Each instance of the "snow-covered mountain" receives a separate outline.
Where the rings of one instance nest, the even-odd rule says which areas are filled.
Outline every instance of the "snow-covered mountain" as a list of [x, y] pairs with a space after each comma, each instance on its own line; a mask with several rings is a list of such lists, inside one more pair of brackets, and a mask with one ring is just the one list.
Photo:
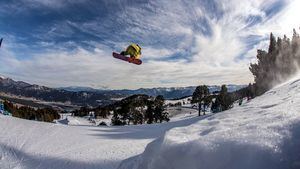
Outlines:
[[[69, 87], [59, 88], [69, 91], [77, 91], [75, 92], [82, 91], [91, 91], [95, 92], [111, 94], [128, 96], [136, 94], [145, 94], [151, 96], [156, 96], [161, 95], [165, 97], [167, 99], [175, 99], [184, 97], [192, 95], [196, 88], [196, 86], [190, 86], [188, 87], [173, 87], [165, 88], [167, 87], [153, 88], [142, 88], [134, 90], [130, 90], [126, 89], [122, 90], [113, 90], [95, 89], [87, 87]], [[243, 85], [237, 85], [229, 84], [231, 85], [227, 85], [228, 91], [230, 92], [238, 90], [247, 86]], [[221, 87], [216, 85], [212, 85], [214, 86], [208, 86], [210, 92], [219, 91]]]
[[74, 92], [101, 92], [104, 90], [99, 89], [95, 89], [91, 87], [87, 87], [75, 86], [71, 86], [67, 87], [61, 87], [56, 89], [58, 89]]
[[300, 169], [300, 112], [300, 79], [286, 83], [275, 88], [263, 95], [230, 110], [220, 113], [159, 124], [147, 125], [113, 127], [70, 126], [31, 121], [0, 115], [0, 168], [6, 169], [19, 168], [41, 168], [54, 169], [58, 168], [71, 169], [96, 169], [100, 168], [111, 169], [117, 168], [122, 169], [163, 169], [167, 168], [178, 169], [214, 169], [218, 168], [227, 169], [264, 169], [268, 168], [277, 169]]
[[38, 100], [52, 102], [61, 102], [65, 103], [66, 102], [70, 103], [74, 105], [85, 106], [83, 105], [97, 106], [101, 104], [107, 104], [112, 102], [111, 98], [122, 97], [112, 93], [103, 93], [83, 91], [81, 92], [73, 92], [61, 89], [50, 88], [48, 87], [32, 84], [27, 83], [22, 81], [15, 81], [9, 78], [0, 78], [0, 92], [7, 94], [16, 96], [20, 96], [28, 98], [32, 98]]

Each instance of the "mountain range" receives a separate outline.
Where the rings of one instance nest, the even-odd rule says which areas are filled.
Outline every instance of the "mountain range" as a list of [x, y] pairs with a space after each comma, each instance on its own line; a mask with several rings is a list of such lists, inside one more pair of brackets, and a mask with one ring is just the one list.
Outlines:
[[[161, 95], [168, 99], [174, 99], [192, 95], [196, 87], [195, 86], [185, 87], [158, 88], [151, 88], [147, 89], [143, 88], [135, 90], [105, 90], [95, 89], [87, 87], [75, 87], [53, 88], [38, 85], [34, 84], [30, 84], [22, 81], [16, 81], [10, 78], [0, 77], [0, 92], [4, 94], [44, 101], [49, 102], [59, 102], [66, 103], [79, 106], [93, 106], [105, 105], [113, 102], [116, 100], [127, 97], [131, 95], [138, 94], [145, 94], [150, 96], [154, 96]], [[246, 86], [242, 85], [227, 85], [229, 91], [234, 91]], [[210, 92], [212, 92], [220, 90], [220, 86], [209, 86]]]
[[[117, 95], [124, 96], [122, 95], [129, 96], [135, 94], [145, 94], [151, 96], [156, 96], [160, 95], [164, 96], [165, 99], [176, 99], [192, 95], [196, 88], [196, 86], [182, 87], [172, 87], [166, 88], [168, 87], [150, 88], [142, 88], [134, 90], [125, 89], [121, 90], [110, 90], [96, 89], [88, 87], [79, 87], [74, 86], [70, 87], [66, 87], [58, 88], [65, 90], [73, 92], [91, 92], [104, 93], [108, 94], [109, 93], [113, 93]], [[229, 84], [227, 87], [229, 92], [235, 91], [240, 89], [244, 87], [246, 87], [246, 85], [240, 85]], [[217, 85], [211, 85], [213, 86], [208, 86], [210, 92], [220, 91], [221, 87]]]

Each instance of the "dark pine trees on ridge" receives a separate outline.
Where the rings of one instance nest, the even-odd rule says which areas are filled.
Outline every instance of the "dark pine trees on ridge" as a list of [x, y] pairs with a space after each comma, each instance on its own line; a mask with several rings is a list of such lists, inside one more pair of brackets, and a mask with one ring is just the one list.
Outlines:
[[272, 32], [270, 35], [270, 42], [269, 46], [268, 51], [263, 50], [259, 49], [257, 52], [257, 63], [251, 64], [249, 69], [254, 76], [255, 84], [254, 83], [256, 95], [260, 95], [262, 94], [276, 85], [285, 81], [296, 73], [298, 72], [300, 63], [300, 53], [299, 49], [300, 45], [300, 38], [298, 34], [294, 28], [293, 33], [292, 41], [284, 35], [283, 39], [279, 37], [276, 39]]

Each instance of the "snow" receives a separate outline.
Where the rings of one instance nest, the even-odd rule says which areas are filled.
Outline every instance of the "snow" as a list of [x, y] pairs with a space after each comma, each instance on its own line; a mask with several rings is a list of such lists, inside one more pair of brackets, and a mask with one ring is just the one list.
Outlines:
[[103, 122], [109, 126], [110, 124], [111, 126], [111, 120], [112, 116], [107, 117], [109, 118], [94, 119], [89, 117], [90, 116], [82, 117], [75, 117], [70, 115], [66, 115], [61, 118], [61, 119], [56, 121], [57, 124], [69, 125], [74, 126], [97, 126], [102, 122]]
[[178, 106], [180, 107], [169, 107], [165, 110], [169, 113], [169, 116], [171, 121], [176, 121], [190, 118], [195, 117], [199, 116], [198, 115], [198, 110], [193, 108], [187, 107], [182, 107]]
[[131, 126], [107, 126], [109, 127], [87, 125], [88, 121], [84, 119], [68, 117], [67, 124], [72, 123], [73, 125], [46, 123], [26, 120], [0, 115], [0, 169], [30, 169], [34, 168], [49, 169], [63, 168], [68, 169], [102, 169], [163, 169], [167, 168], [178, 169], [263, 169], [270, 168], [275, 169], [300, 168], [300, 80], [294, 80], [279, 86], [263, 95], [225, 112], [198, 117], [195, 111], [189, 112], [193, 109], [181, 108], [182, 113], [177, 113], [172, 117], [171, 122], [159, 124]]
[[[54, 121], [58, 124], [68, 125], [77, 126], [97, 126], [101, 123], [104, 122], [107, 126], [111, 126], [112, 113], [106, 118], [102, 118], [96, 119], [89, 116], [83, 117], [75, 117], [70, 113], [63, 113], [65, 114], [60, 114], [61, 118], [60, 120]], [[177, 121], [191, 118], [199, 116], [198, 115], [198, 110], [197, 108], [193, 108], [190, 104], [187, 104], [183, 106], [169, 107], [167, 107], [165, 111], [169, 113], [170, 121]], [[181, 100], [176, 100], [179, 101], [183, 101], [187, 99], [183, 99]], [[206, 112], [207, 115], [211, 112]]]
[[263, 95], [249, 102], [225, 112], [210, 116], [202, 120], [197, 121], [189, 126], [176, 128], [167, 131], [165, 135], [148, 144], [144, 152], [137, 156], [129, 158], [121, 163], [119, 169], [163, 169], [167, 168], [178, 169], [263, 169], [269, 168], [276, 169], [300, 169], [300, 118], [300, 80], [295, 80], [277, 87]]
[[121, 161], [130, 157], [135, 156], [143, 152], [147, 144], [159, 137], [163, 136], [165, 132], [171, 128], [186, 126], [200, 120], [205, 117], [196, 117], [183, 120], [160, 124], [131, 126], [110, 126], [108, 127], [87, 125], [87, 120], [68, 116], [67, 123], [71, 122], [73, 125], [56, 124], [39, 122], [20, 119], [12, 117], [0, 115], [0, 169], [30, 169], [34, 168], [51, 169], [63, 168], [66, 169], [80, 169], [84, 168], [89, 169], [112, 169], [117, 168]]
[[181, 103], [183, 106], [184, 104], [183, 103], [191, 105], [190, 104], [190, 100], [191, 102], [192, 97], [187, 97], [182, 99], [176, 100], [166, 100], [165, 103], [166, 105], [171, 104]]

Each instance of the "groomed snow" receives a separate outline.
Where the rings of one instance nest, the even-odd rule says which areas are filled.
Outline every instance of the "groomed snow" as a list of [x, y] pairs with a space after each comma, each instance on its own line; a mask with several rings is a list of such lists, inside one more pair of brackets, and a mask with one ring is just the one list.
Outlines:
[[300, 80], [294, 80], [279, 86], [268, 92], [262, 96], [256, 98], [240, 107], [236, 107], [228, 111], [217, 114], [196, 122], [186, 127], [174, 128], [170, 130], [163, 136], [150, 143], [142, 154], [123, 161], [118, 169], [300, 169]]

